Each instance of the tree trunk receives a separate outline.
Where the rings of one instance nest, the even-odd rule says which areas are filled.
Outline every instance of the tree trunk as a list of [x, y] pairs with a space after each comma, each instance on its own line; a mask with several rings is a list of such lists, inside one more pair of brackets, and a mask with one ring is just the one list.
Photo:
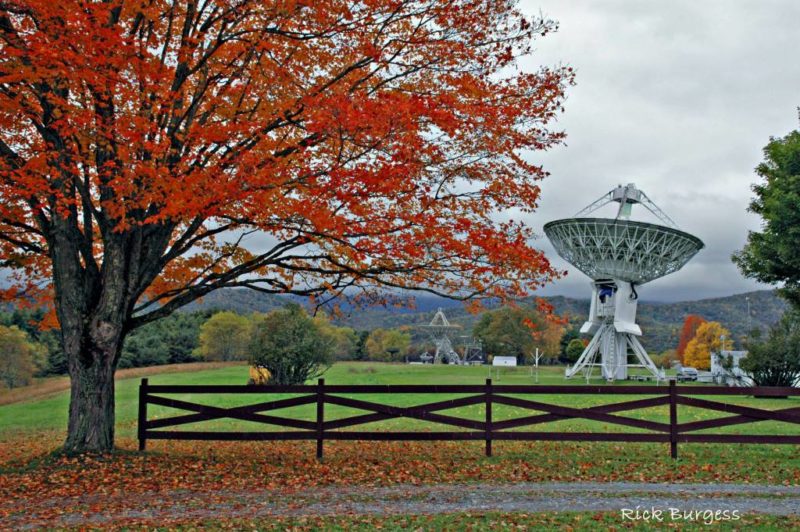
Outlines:
[[63, 449], [68, 453], [89, 452], [110, 452], [114, 447], [115, 409], [115, 394], [114, 375], [122, 343], [119, 327], [110, 327], [108, 323], [104, 323], [90, 331], [84, 337], [85, 341], [64, 346], [71, 350], [77, 349], [81, 351], [68, 353], [71, 388], [67, 438]]
[[102, 268], [86, 267], [81, 255], [73, 237], [76, 229], [64, 226], [71, 220], [56, 217], [52, 249], [55, 293], [55, 305], [62, 331], [62, 346], [68, 361], [71, 389], [67, 437], [63, 449], [68, 453], [93, 452], [108, 452], [114, 449], [115, 398], [114, 393], [114, 377], [134, 297], [129, 292], [131, 274], [129, 266], [132, 246], [122, 235], [105, 242]]

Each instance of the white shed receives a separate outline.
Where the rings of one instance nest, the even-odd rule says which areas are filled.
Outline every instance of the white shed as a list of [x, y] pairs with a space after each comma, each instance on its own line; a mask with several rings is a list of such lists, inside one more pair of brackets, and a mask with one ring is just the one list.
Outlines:
[[517, 366], [517, 358], [514, 356], [494, 356], [492, 362], [492, 366], [513, 367]]

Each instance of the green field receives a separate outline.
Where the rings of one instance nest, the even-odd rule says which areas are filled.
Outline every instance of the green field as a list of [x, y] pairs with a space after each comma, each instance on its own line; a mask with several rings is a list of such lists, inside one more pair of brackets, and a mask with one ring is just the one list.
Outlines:
[[[72, 456], [54, 453], [65, 436], [68, 392], [0, 407], [0, 500], [40, 501], [51, 497], [72, 497], [71, 513], [87, 510], [83, 497], [101, 497], [104, 505], [98, 511], [125, 517], [129, 511], [188, 493], [197, 493], [198, 501], [206, 501], [209, 494], [233, 500], [257, 488], [287, 494], [322, 486], [360, 491], [380, 486], [562, 482], [728, 483], [741, 484], [800, 485], [800, 445], [680, 444], [678, 460], [671, 460], [667, 443], [642, 443], [547, 441], [495, 441], [492, 458], [484, 455], [484, 441], [326, 441], [324, 461], [315, 459], [315, 441], [260, 441], [240, 442], [151, 440], [145, 453], [137, 452], [136, 432], [139, 378], [117, 380], [117, 441], [120, 451], [105, 455]], [[533, 529], [572, 526], [577, 529], [620, 524], [618, 513], [513, 514], [483, 512], [471, 514], [407, 517], [364, 516], [298, 517], [275, 522], [279, 528], [372, 529], [376, 523], [388, 529], [439, 528], [463, 521], [487, 528], [504, 528], [496, 520]], [[326, 384], [483, 384], [489, 375], [488, 367], [421, 366], [369, 363], [339, 363], [325, 373]], [[151, 384], [245, 384], [248, 374], [246, 365], [207, 370], [149, 376]], [[514, 430], [573, 432], [634, 432], [638, 429], [576, 418]], [[579, 407], [632, 400], [643, 396], [619, 395], [528, 395], [543, 403]], [[256, 403], [287, 396], [275, 394], [219, 395], [169, 396], [221, 407]], [[341, 430], [454, 431], [455, 427], [401, 418]], [[357, 394], [358, 399], [396, 405], [413, 405], [444, 400], [445, 394]], [[280, 428], [227, 419], [179, 426], [174, 430], [285, 430]], [[762, 422], [716, 429], [753, 434], [799, 434], [797, 425]], [[746, 396], [715, 396], [712, 400], [776, 409], [800, 406], [800, 399], [757, 399]], [[496, 384], [534, 384], [530, 368], [514, 368], [491, 375]], [[752, 513], [737, 526], [793, 526], [796, 522]], [[316, 418], [315, 403], [269, 413], [308, 421]], [[54, 502], [38, 510], [41, 526], [57, 526], [63, 508]], [[582, 380], [564, 381], [562, 368], [541, 368], [540, 384], [582, 384]], [[618, 415], [667, 422], [667, 405]], [[679, 422], [731, 415], [679, 407]], [[535, 412], [494, 404], [493, 420], [531, 415]], [[483, 404], [440, 412], [464, 418], [484, 419]], [[325, 404], [325, 420], [365, 413]], [[187, 412], [151, 406], [148, 419], [181, 415]], [[199, 526], [221, 527], [218, 516]], [[248, 514], [237, 512], [228, 516], [248, 520]], [[253, 523], [266, 529], [269, 521]]]
[[[351, 362], [335, 364], [324, 376], [327, 384], [482, 384], [490, 374], [489, 367], [432, 366]], [[0, 406], [0, 438], [65, 429], [67, 417], [68, 393], [63, 392], [48, 398]], [[247, 377], [247, 367], [243, 365], [205, 371], [156, 375], [149, 378], [151, 384], [245, 384]], [[117, 434], [123, 437], [135, 437], [139, 379], [118, 380], [116, 388]], [[584, 407], [644, 398], [645, 396], [619, 395], [574, 395], [568, 396], [539, 395], [527, 398], [561, 406]], [[517, 429], [551, 431], [611, 431], [642, 432], [638, 429], [588, 420], [573, 419]], [[374, 394], [354, 394], [349, 397], [399, 406], [408, 406], [463, 396], [435, 394], [401, 394], [390, 396]], [[220, 395], [187, 395], [169, 395], [187, 401], [225, 407], [265, 401], [264, 394]], [[348, 430], [459, 430], [452, 427], [404, 418], [396, 419], [355, 427]], [[768, 421], [713, 430], [719, 432], [751, 434], [799, 434], [800, 426]], [[177, 430], [276, 430], [276, 427], [235, 420], [219, 420], [210, 422], [183, 425]], [[710, 397], [709, 399], [761, 408], [777, 409], [800, 405], [800, 398], [780, 399], [756, 399], [747, 396]], [[494, 384], [534, 384], [535, 378], [530, 368], [519, 367], [491, 371]], [[584, 384], [582, 379], [564, 380], [561, 367], [539, 368], [539, 383], [544, 384]], [[721, 413], [679, 406], [679, 423], [730, 415]], [[626, 416], [663, 422], [668, 422], [668, 406], [621, 413]], [[311, 420], [315, 418], [316, 406], [312, 404], [271, 412], [277, 415], [299, 419]], [[493, 408], [493, 419], [497, 421], [537, 413], [497, 404]], [[444, 411], [445, 414], [474, 419], [484, 419], [484, 408], [481, 404]], [[360, 414], [364, 411], [326, 404], [325, 419], [330, 420]], [[148, 417], [152, 419], [179, 415], [187, 412], [151, 405]], [[273, 394], [270, 399], [290, 397], [284, 394]]]

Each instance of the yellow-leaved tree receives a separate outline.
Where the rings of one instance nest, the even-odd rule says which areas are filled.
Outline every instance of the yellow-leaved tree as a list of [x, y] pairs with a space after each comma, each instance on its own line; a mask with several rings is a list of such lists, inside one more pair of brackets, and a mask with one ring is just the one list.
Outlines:
[[4, 386], [10, 389], [15, 387], [24, 386], [30, 383], [37, 368], [34, 362], [36, 348], [30, 341], [26, 333], [16, 326], [6, 326], [0, 325], [0, 389]]
[[710, 362], [711, 352], [719, 352], [722, 347], [722, 342], [721, 337], [730, 338], [730, 332], [722, 326], [719, 322], [712, 321], [703, 323], [698, 327], [695, 336], [689, 341], [684, 354], [685, 365], [706, 370], [710, 369]]
[[247, 360], [249, 355], [249, 345], [254, 326], [251, 319], [231, 311], [217, 312], [200, 327], [199, 345], [194, 354], [210, 361], [224, 361]]

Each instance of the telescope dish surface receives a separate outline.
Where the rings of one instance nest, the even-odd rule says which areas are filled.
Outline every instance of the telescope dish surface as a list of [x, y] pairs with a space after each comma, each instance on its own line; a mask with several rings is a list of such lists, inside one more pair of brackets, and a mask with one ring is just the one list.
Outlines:
[[549, 222], [544, 227], [544, 231], [560, 256], [594, 280], [607, 279], [616, 279], [640, 285], [677, 271], [687, 263], [704, 245], [700, 239], [676, 228], [624, 219], [594, 218], [570, 218]]

